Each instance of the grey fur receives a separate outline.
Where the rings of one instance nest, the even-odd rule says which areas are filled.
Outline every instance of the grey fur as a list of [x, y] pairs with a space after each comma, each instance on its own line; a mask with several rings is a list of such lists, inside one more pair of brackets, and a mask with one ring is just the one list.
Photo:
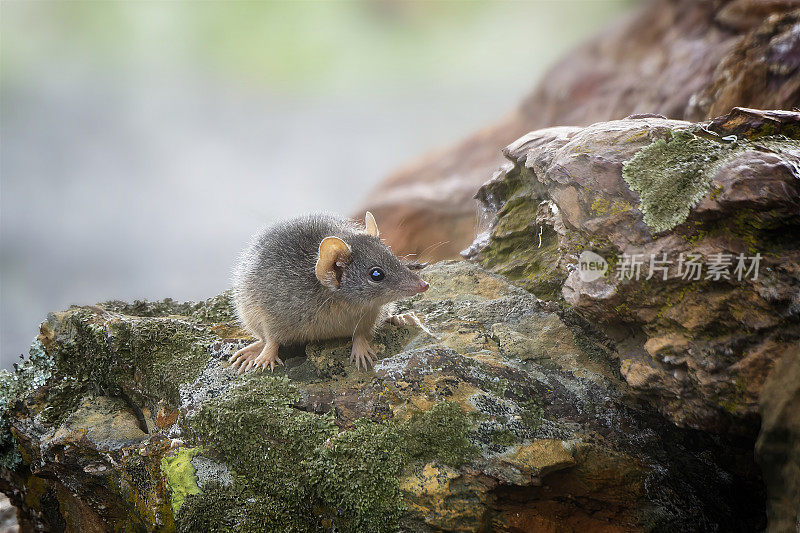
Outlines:
[[[379, 238], [366, 234], [364, 229], [341, 217], [327, 214], [316, 214], [303, 216], [279, 223], [258, 233], [240, 259], [234, 275], [234, 297], [238, 315], [247, 329], [262, 340], [270, 339], [280, 344], [290, 344], [330, 338], [360, 335], [371, 338], [376, 322], [388, 315], [390, 302], [416, 293], [421, 279], [399, 261]], [[320, 241], [329, 236], [339, 237], [351, 247], [351, 256], [341, 275], [339, 289], [331, 289], [323, 285], [314, 274]], [[378, 283], [369, 279], [369, 272], [374, 265], [382, 268], [386, 277]]]

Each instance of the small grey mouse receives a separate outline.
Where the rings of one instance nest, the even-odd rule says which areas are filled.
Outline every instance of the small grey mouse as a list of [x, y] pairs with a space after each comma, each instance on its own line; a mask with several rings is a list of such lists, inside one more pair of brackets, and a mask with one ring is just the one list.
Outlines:
[[234, 300], [238, 316], [246, 329], [259, 340], [237, 352], [228, 360], [240, 373], [255, 368], [273, 368], [282, 362], [278, 357], [278, 345], [352, 336], [351, 361], [355, 362], [357, 369], [374, 363], [375, 352], [370, 344], [376, 324], [383, 320], [398, 324], [420, 324], [412, 312], [393, 316], [391, 302], [426, 291], [430, 286], [402, 263], [381, 240], [376, 222], [371, 213], [367, 211], [363, 228], [346, 219], [334, 215], [320, 214], [303, 216], [279, 223], [258, 233], [242, 255], [234, 275]]

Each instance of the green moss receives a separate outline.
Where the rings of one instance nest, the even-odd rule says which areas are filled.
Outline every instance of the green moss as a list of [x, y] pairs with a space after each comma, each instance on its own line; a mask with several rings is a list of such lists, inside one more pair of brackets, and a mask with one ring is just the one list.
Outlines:
[[520, 405], [521, 409], [520, 416], [523, 423], [534, 432], [541, 426], [544, 415], [544, 409], [539, 400], [535, 398], [533, 398]]
[[725, 217], [704, 222], [697, 221], [688, 224], [685, 232], [680, 235], [689, 246], [694, 247], [704, 240], [711, 238], [722, 238], [728, 240], [733, 237], [739, 240], [746, 248], [746, 254], [752, 256], [759, 252], [762, 256], [772, 255], [779, 256], [794, 245], [794, 237], [800, 229], [800, 216], [789, 216], [781, 210], [774, 210], [739, 208], [733, 213]]
[[483, 386], [487, 392], [493, 393], [499, 397], [504, 397], [508, 391], [509, 381], [507, 378], [497, 376], [492, 379], [488, 380], [483, 383]]
[[709, 230], [706, 224], [700, 221], [696, 221], [688, 225], [687, 232], [680, 235], [681, 238], [691, 247], [692, 247], [709, 236]]
[[[559, 237], [552, 227], [546, 225], [503, 235], [493, 233], [489, 246], [483, 250], [481, 263], [485, 267], [518, 283], [541, 299], [556, 300], [560, 298], [560, 290], [566, 276], [558, 269], [558, 262], [561, 252], [559, 248]], [[540, 247], [538, 229], [542, 230]]]
[[499, 429], [492, 432], [490, 439], [492, 443], [497, 445], [509, 447], [519, 442], [519, 440], [515, 433], [507, 429]]
[[[246, 504], [242, 515], [266, 531], [305, 531], [315, 529], [317, 522], [315, 508], [321, 504], [311, 482], [312, 465], [318, 450], [325, 441], [335, 436], [337, 432], [331, 416], [320, 416], [295, 409], [291, 406], [299, 399], [295, 387], [284, 377], [251, 374], [246, 376], [219, 398], [206, 402], [200, 412], [185, 421], [189, 431], [204, 438], [204, 443], [225, 458], [227, 467], [234, 473], [236, 489], [246, 494]], [[208, 507], [210, 500], [227, 498], [211, 489], [193, 497], [204, 501], [194, 501], [191, 508]], [[194, 515], [180, 513], [177, 518], [181, 528], [191, 530]], [[221, 523], [233, 520], [237, 510], [229, 512], [216, 511]], [[243, 521], [239, 526], [244, 530], [249, 530]], [[225, 494], [230, 494], [231, 489], [226, 489]]]
[[199, 447], [191, 448], [181, 447], [173, 454], [162, 457], [161, 468], [166, 478], [167, 483], [171, 492], [171, 501], [173, 512], [177, 513], [187, 495], [199, 494], [200, 492], [195, 475], [195, 470], [191, 462], [192, 458], [203, 450]]
[[96, 322], [94, 314], [87, 309], [75, 309], [55, 317], [51, 316], [49, 322], [50, 326], [57, 330], [58, 340], [53, 355], [58, 373], [69, 376], [80, 382], [89, 382], [105, 386], [108, 382], [109, 370], [114, 363], [114, 355], [108, 343], [106, 330], [102, 324]]
[[174, 318], [152, 318], [142, 317], [107, 321], [84, 309], [68, 311], [53, 324], [58, 340], [53, 354], [59, 374], [69, 376], [79, 383], [89, 383], [112, 395], [123, 393], [142, 395], [154, 401], [163, 399], [174, 405], [178, 404], [178, 386], [196, 378], [209, 361], [208, 347], [215, 337], [207, 326]]
[[800, 141], [798, 138], [796, 129], [792, 136], [782, 135], [768, 135], [760, 138], [752, 144], [758, 146], [762, 146], [773, 151], [784, 154], [794, 154], [800, 147]]
[[522, 231], [531, 232], [535, 224], [538, 209], [538, 205], [525, 196], [516, 195], [506, 202], [497, 214], [498, 218], [497, 223], [494, 229], [494, 234], [508, 234]]
[[159, 301], [151, 302], [147, 300], [136, 300], [131, 303], [119, 301], [112, 301], [104, 302], [100, 305], [103, 309], [130, 316], [143, 317], [162, 317], [174, 315], [181, 316], [189, 316], [195, 311], [198, 305], [193, 302], [178, 302], [170, 298]]
[[66, 378], [44, 386], [41, 390], [41, 398], [37, 398], [36, 403], [42, 407], [36, 414], [47, 424], [56, 427], [62, 423], [66, 418], [76, 410], [89, 390], [86, 384], [77, 382]]
[[111, 337], [109, 344], [115, 355], [108, 378], [112, 383], [139, 381], [141, 388], [141, 392], [154, 399], [165, 399], [173, 405], [178, 404], [178, 391], [180, 384], [190, 382], [196, 378], [207, 364], [209, 356], [208, 347], [213, 338], [206, 328], [173, 318], [143, 318], [113, 323], [108, 327]]
[[796, 233], [797, 226], [792, 227], [791, 220], [783, 215], [761, 210], [745, 209], [740, 209], [733, 216], [719, 222], [717, 233], [723, 234], [730, 233], [739, 238], [747, 247], [749, 253], [773, 251], [780, 253], [795, 242], [793, 238]]
[[152, 302], [145, 300], [135, 300], [132, 304], [120, 301], [110, 301], [100, 304], [103, 309], [130, 316], [155, 318], [159, 317], [178, 316], [189, 317], [206, 323], [225, 323], [235, 321], [236, 315], [232, 300], [232, 290], [227, 290], [219, 295], [198, 303], [194, 302], [178, 302], [170, 298], [160, 301]]
[[[199, 532], [220, 533], [225, 533], [236, 530], [240, 531], [244, 530], [244, 523], [248, 505], [253, 506], [255, 502], [248, 502], [249, 496], [240, 488], [217, 485], [207, 485], [201, 495], [189, 496], [185, 499], [178, 515], [179, 519], [176, 524], [176, 530], [181, 533], [195, 533]], [[264, 531], [255, 529], [252, 531]]]
[[398, 479], [403, 463], [400, 451], [402, 445], [400, 433], [395, 425], [390, 423], [375, 423], [359, 419], [352, 431], [342, 432], [321, 449], [313, 466], [313, 481], [323, 505], [332, 511], [332, 520], [337, 530], [365, 532], [377, 532], [392, 531], [397, 529], [404, 506]]
[[525, 168], [520, 168], [510, 172], [503, 181], [496, 183], [491, 191], [493, 202], [501, 203], [489, 243], [481, 252], [480, 262], [483, 266], [512, 280], [543, 299], [548, 300], [560, 299], [560, 289], [566, 276], [558, 268], [558, 261], [561, 255], [559, 248], [559, 238], [553, 228], [547, 225], [537, 225], [536, 218], [543, 197], [532, 190], [532, 183], [536, 181]]
[[204, 322], [213, 323], [226, 323], [236, 321], [236, 314], [233, 302], [232, 290], [228, 290], [215, 297], [208, 299], [204, 302], [198, 305], [196, 309], [192, 312], [192, 317]]
[[177, 516], [178, 529], [185, 531], [222, 531], [227, 527], [242, 531], [308, 531], [322, 529], [344, 531], [391, 531], [396, 530], [405, 505], [399, 487], [399, 476], [407, 464], [433, 460], [458, 466], [478, 453], [467, 437], [471, 421], [455, 402], [443, 402], [399, 425], [391, 421], [381, 422], [359, 419], [351, 430], [338, 431], [331, 415], [316, 415], [292, 407], [299, 399], [295, 385], [281, 376], [248, 375], [220, 397], [206, 402], [200, 412], [185, 420], [188, 432], [201, 438], [211, 452], [220, 455], [234, 475], [234, 486], [204, 488], [202, 493], [187, 497]]
[[445, 401], [437, 404], [428, 411], [415, 415], [401, 426], [404, 453], [408, 461], [420, 461], [427, 462], [433, 460], [455, 467], [459, 467], [477, 455], [479, 450], [469, 441], [467, 436], [472, 423], [468, 416], [462, 410], [458, 403], [450, 401]]

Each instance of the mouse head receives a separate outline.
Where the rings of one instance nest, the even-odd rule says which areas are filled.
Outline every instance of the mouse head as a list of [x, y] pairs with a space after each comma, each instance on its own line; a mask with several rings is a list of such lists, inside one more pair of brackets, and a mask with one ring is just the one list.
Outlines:
[[365, 231], [343, 237], [331, 236], [324, 238], [319, 246], [318, 257], [315, 270], [316, 276], [323, 285], [336, 292], [338, 296], [355, 304], [375, 303], [380, 305], [428, 290], [428, 284], [402, 264], [386, 245], [380, 239], [377, 225], [371, 213], [367, 212], [365, 218]]

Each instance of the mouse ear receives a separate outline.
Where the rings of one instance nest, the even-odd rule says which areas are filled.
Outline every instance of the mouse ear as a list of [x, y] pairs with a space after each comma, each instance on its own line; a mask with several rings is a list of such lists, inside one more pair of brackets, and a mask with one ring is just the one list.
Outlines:
[[365, 220], [366, 233], [372, 236], [379, 237], [379, 232], [377, 224], [374, 217], [370, 211], [366, 211]]
[[318, 256], [315, 268], [315, 272], [316, 276], [321, 283], [332, 290], [339, 288], [341, 273], [345, 265], [349, 261], [351, 250], [348, 244], [338, 237], [330, 236], [323, 239], [319, 245]]

